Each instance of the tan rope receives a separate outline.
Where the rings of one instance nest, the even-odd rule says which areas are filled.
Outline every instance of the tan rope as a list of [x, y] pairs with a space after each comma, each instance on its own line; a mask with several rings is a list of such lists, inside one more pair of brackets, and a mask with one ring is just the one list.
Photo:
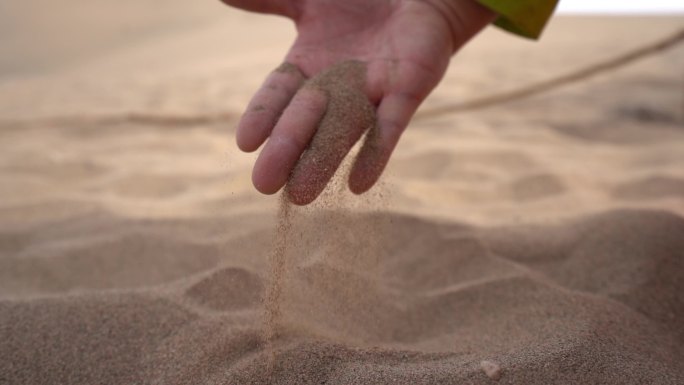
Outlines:
[[422, 120], [452, 113], [485, 108], [528, 97], [552, 90], [596, 75], [628, 64], [654, 54], [674, 47], [684, 41], [684, 28], [665, 38], [610, 59], [580, 69], [570, 73], [512, 90], [466, 101], [438, 107], [428, 108], [418, 112], [413, 120]]

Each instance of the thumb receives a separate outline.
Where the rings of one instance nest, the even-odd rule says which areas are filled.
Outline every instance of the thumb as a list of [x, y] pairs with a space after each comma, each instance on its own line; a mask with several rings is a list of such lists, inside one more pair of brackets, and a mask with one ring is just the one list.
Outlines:
[[296, 18], [299, 13], [298, 1], [280, 0], [220, 0], [225, 4], [253, 12], [275, 14], [285, 16], [293, 19]]

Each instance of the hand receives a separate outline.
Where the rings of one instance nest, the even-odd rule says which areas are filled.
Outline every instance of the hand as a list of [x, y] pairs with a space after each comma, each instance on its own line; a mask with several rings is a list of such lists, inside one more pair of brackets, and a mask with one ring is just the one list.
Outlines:
[[[298, 35], [282, 66], [271, 73], [251, 101], [238, 126], [237, 143], [241, 150], [249, 152], [257, 150], [268, 138], [254, 166], [252, 179], [255, 187], [262, 193], [273, 194], [283, 187], [316, 132], [316, 128], [326, 112], [329, 96], [314, 87], [301, 87], [305, 82], [344, 62], [363, 63], [366, 74], [359, 87], [376, 110], [377, 125], [373, 134], [375, 145], [363, 147], [350, 174], [349, 185], [353, 192], [359, 194], [369, 190], [380, 176], [400, 136], [418, 107], [443, 77], [452, 54], [494, 18], [494, 14], [471, 0], [224, 0], [228, 4], [252, 11], [282, 15], [295, 20]], [[288, 194], [293, 203], [306, 204], [315, 199], [340, 164], [336, 160], [331, 164], [319, 164], [319, 170], [307, 169], [308, 174], [318, 173], [318, 177], [299, 177], [289, 183], [287, 188], [296, 191], [314, 191], [307, 195]], [[355, 139], [331, 144], [345, 148], [329, 149], [346, 154], [360, 135], [356, 135]]]

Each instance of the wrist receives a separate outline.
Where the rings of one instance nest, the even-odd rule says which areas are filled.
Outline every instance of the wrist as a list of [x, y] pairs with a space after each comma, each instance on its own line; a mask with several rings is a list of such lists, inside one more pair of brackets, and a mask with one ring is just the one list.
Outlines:
[[496, 19], [497, 14], [475, 0], [422, 0], [435, 8], [444, 18], [450, 29], [452, 44], [454, 53], [485, 27]]

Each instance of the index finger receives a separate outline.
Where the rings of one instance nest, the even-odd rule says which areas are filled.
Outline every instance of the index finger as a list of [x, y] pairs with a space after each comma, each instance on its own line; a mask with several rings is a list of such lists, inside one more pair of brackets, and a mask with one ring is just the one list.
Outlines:
[[245, 152], [252, 152], [259, 148], [270, 134], [284, 110], [305, 80], [304, 74], [294, 65], [286, 62], [281, 65], [270, 74], [250, 102], [238, 125], [236, 136], [238, 147]]

